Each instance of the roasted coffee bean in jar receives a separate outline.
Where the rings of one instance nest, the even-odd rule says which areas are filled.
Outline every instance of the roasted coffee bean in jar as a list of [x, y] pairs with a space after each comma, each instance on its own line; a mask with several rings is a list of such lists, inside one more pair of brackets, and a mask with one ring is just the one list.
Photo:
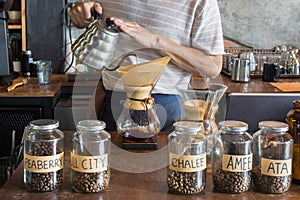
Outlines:
[[251, 186], [252, 158], [253, 160], [252, 145], [252, 136], [247, 133], [248, 128], [248, 124], [240, 121], [229, 120], [227, 121], [222, 121], [218, 124], [220, 131], [219, 133], [215, 135], [214, 141], [213, 154], [213, 164], [212, 173], [214, 190], [218, 192], [227, 193], [243, 193], [249, 190]]
[[254, 155], [253, 160], [253, 186], [255, 190], [260, 192], [267, 193], [274, 193], [274, 194], [287, 192], [291, 184], [292, 176], [292, 161], [293, 141], [292, 137], [288, 132], [288, 126], [286, 123], [274, 121], [263, 121], [259, 123], [259, 129], [253, 136], [253, 151]]
[[64, 136], [63, 132], [58, 129], [60, 123], [56, 120], [48, 119], [38, 119], [30, 122], [28, 126], [25, 127], [24, 134], [24, 181], [26, 189], [30, 191], [37, 192], [43, 192], [52, 191], [56, 189], [61, 185], [63, 181], [64, 153]]
[[110, 134], [105, 131], [106, 124], [102, 121], [94, 120], [84, 120], [77, 123], [77, 130], [72, 137], [72, 141], [70, 157], [71, 179], [72, 188], [77, 192], [84, 193], [92, 193], [101, 192], [107, 189], [109, 185], [110, 179], [109, 159], [110, 155]]
[[168, 143], [169, 161], [167, 181], [168, 187], [170, 192], [177, 194], [188, 195], [197, 194], [203, 192], [205, 188], [206, 182], [206, 150], [207, 146], [206, 139], [201, 132], [202, 128], [201, 123], [195, 122], [180, 121], [174, 124], [174, 131], [168, 135]]
[[288, 112], [286, 116], [286, 122], [288, 123], [289, 127], [289, 133], [293, 138], [294, 142], [293, 149], [292, 170], [292, 174], [293, 182], [299, 184], [300, 184], [300, 100], [297, 100], [293, 102], [293, 109]]

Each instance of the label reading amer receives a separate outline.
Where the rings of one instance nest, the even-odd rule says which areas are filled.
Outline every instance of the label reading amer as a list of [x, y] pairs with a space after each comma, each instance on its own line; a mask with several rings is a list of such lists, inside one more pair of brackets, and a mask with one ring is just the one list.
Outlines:
[[235, 155], [223, 154], [222, 157], [222, 169], [223, 171], [238, 172], [246, 172], [252, 170], [252, 165], [253, 153], [246, 155]]

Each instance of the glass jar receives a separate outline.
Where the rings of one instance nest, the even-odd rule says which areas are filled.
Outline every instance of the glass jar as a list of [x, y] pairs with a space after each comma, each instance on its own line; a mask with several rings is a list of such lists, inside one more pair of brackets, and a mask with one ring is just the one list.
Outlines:
[[297, 100], [293, 102], [293, 109], [288, 112], [286, 116], [286, 122], [288, 123], [289, 127], [289, 133], [293, 138], [294, 142], [293, 149], [292, 170], [292, 174], [293, 182], [300, 184], [300, 100]]
[[250, 189], [251, 185], [252, 159], [253, 159], [252, 146], [252, 136], [247, 133], [248, 128], [248, 124], [240, 121], [229, 120], [227, 121], [222, 121], [218, 124], [220, 131], [215, 137], [213, 151], [213, 164], [212, 171], [214, 190], [219, 192], [228, 193], [242, 193], [247, 191]]
[[25, 127], [24, 134], [24, 180], [25, 186], [29, 191], [42, 192], [52, 191], [56, 189], [61, 185], [63, 181], [64, 151], [64, 136], [63, 132], [58, 129], [60, 123], [56, 120], [48, 119], [38, 119], [30, 122], [28, 126]]
[[124, 86], [127, 93], [127, 97], [124, 103], [122, 111], [116, 123], [117, 125], [117, 132], [122, 136], [123, 142], [123, 148], [128, 149], [137, 149], [141, 148], [150, 149], [157, 149], [157, 135], [160, 131], [160, 122], [156, 110], [156, 106], [155, 102], [150, 93], [152, 89], [152, 86], [134, 87]]
[[288, 129], [288, 125], [282, 122], [272, 121], [263, 121], [259, 123], [259, 130], [253, 136], [253, 150], [254, 154], [253, 163], [253, 186], [255, 190], [265, 193], [282, 193], [287, 192], [289, 188], [291, 183], [292, 166], [292, 162], [293, 140], [290, 134], [287, 133]]
[[202, 127], [200, 123], [194, 122], [181, 121], [174, 124], [174, 131], [168, 135], [168, 143], [169, 161], [167, 182], [169, 191], [178, 194], [182, 194], [186, 195], [195, 194], [201, 193], [205, 188], [206, 182], [206, 146], [207, 148], [206, 140], [204, 136], [201, 132]]
[[105, 122], [96, 120], [85, 120], [78, 122], [77, 127], [76, 125], [77, 130], [74, 134], [71, 141], [70, 163], [71, 173], [71, 181], [72, 187], [76, 192], [87, 193], [92, 193], [101, 192], [108, 188], [110, 180], [109, 158], [110, 156], [110, 134], [104, 130], [106, 126]]

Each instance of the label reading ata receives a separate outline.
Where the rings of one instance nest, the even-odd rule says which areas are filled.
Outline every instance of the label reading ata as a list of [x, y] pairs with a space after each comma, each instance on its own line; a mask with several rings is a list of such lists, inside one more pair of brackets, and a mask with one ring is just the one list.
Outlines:
[[104, 154], [99, 156], [83, 156], [75, 154], [71, 152], [70, 155], [70, 168], [75, 171], [79, 172], [88, 173], [92, 173], [96, 172], [105, 171], [108, 169], [108, 154]]
[[269, 176], [288, 176], [292, 174], [292, 159], [284, 160], [275, 160], [263, 158], [261, 160], [261, 174]]
[[24, 154], [24, 169], [30, 172], [42, 173], [55, 172], [63, 168], [64, 164], [64, 153], [56, 154], [58, 155], [48, 156], [32, 156], [25, 153]]
[[169, 169], [174, 171], [183, 172], [194, 172], [201, 171], [206, 169], [206, 153], [204, 153], [197, 155], [180, 155], [172, 153], [170, 153], [169, 156]]
[[252, 165], [253, 153], [246, 155], [235, 155], [223, 154], [222, 157], [222, 169], [223, 171], [238, 172], [246, 172], [252, 170]]

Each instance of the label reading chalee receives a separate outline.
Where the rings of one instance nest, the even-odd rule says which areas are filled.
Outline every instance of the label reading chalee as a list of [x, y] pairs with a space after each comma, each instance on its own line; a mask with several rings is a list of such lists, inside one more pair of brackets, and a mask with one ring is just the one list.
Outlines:
[[252, 160], [253, 154], [245, 155], [235, 155], [223, 154], [222, 159], [222, 169], [223, 171], [238, 172], [246, 172], [252, 170]]
[[54, 172], [59, 170], [63, 168], [64, 154], [65, 153], [56, 154], [58, 155], [48, 156], [32, 156], [25, 153], [24, 156], [24, 169], [30, 172], [43, 173]]
[[206, 169], [206, 153], [201, 154], [197, 155], [180, 155], [172, 153], [170, 153], [169, 156], [169, 168], [174, 171], [183, 172], [194, 172], [201, 171]]
[[275, 160], [263, 158], [261, 160], [261, 174], [269, 176], [288, 176], [292, 174], [292, 159], [282, 160]]
[[89, 173], [91, 173], [105, 171], [108, 169], [108, 154], [104, 154], [99, 156], [83, 156], [75, 154], [71, 152], [70, 155], [70, 160], [71, 158], [70, 165], [71, 169], [78, 172]]

